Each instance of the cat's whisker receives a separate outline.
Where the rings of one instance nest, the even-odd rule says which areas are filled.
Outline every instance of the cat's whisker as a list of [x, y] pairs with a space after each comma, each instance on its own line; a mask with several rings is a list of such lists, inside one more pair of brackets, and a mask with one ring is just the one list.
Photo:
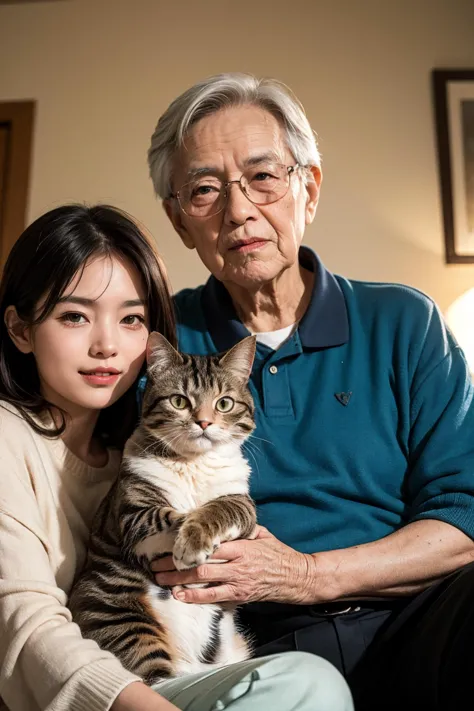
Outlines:
[[252, 433], [251, 434], [248, 439], [256, 439], [267, 443], [273, 446], [277, 446], [275, 442], [272, 442], [264, 438], [258, 437]]
[[247, 452], [255, 457], [255, 454], [260, 454], [261, 451], [257, 444], [253, 442], [249, 442], [248, 439], [245, 444], [243, 449], [244, 453]]
[[173, 432], [170, 437], [166, 437], [166, 432], [164, 439], [163, 437], [159, 440], [164, 450], [170, 453], [174, 453], [173, 447], [174, 443], [179, 441], [180, 437], [180, 433]]
[[255, 463], [256, 469], [257, 470], [256, 472], [259, 477], [260, 474], [259, 467], [257, 459], [254, 453], [249, 449], [247, 453], [251, 456]]
[[[260, 474], [259, 469], [258, 461], [252, 448], [258, 452], [260, 452], [258, 445], [254, 442], [250, 442], [250, 437], [248, 437], [243, 444], [244, 453], [248, 451], [248, 453], [252, 458], [255, 464], [258, 476]], [[234, 441], [234, 439], [230, 433], [229, 433], [223, 441], [225, 443], [230, 443]], [[260, 437], [256, 439], [261, 439]]]
[[170, 451], [174, 451], [173, 448], [174, 444], [179, 442], [182, 441], [183, 437], [182, 438], [181, 433], [177, 433], [172, 436], [164, 442], [164, 443]]
[[244, 447], [244, 452], [248, 451], [249, 453], [256, 454], [254, 453], [260, 454], [260, 450], [259, 450], [258, 446], [253, 443], [251, 443], [247, 442], [245, 448]]
[[164, 450], [173, 453], [172, 445], [183, 437], [182, 432], [176, 431], [176, 428], [173, 423], [166, 423], [160, 427], [160, 438], [152, 438], [148, 446], [142, 449], [143, 453], [147, 453], [151, 450], [155, 448], [158, 442], [160, 443]]

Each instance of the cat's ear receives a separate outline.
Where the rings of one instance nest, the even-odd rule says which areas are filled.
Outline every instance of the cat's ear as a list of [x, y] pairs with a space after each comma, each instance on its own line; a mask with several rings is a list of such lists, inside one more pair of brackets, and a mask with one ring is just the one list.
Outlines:
[[250, 376], [255, 355], [256, 345], [256, 336], [248, 336], [241, 341], [232, 348], [220, 359], [219, 364], [224, 367], [241, 380], [247, 382]]
[[146, 348], [146, 356], [149, 372], [151, 373], [164, 370], [183, 363], [183, 359], [179, 352], [175, 349], [163, 335], [158, 332], [151, 332], [149, 335]]

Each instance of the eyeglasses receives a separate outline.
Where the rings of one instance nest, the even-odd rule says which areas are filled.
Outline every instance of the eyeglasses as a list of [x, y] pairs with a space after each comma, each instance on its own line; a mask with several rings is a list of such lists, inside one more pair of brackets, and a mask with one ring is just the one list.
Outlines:
[[291, 177], [301, 166], [297, 164], [290, 166], [272, 163], [262, 163], [247, 169], [238, 180], [224, 182], [215, 176], [208, 176], [199, 177], [181, 187], [179, 191], [169, 196], [177, 200], [182, 211], [189, 216], [206, 218], [217, 214], [225, 208], [232, 184], [239, 184], [241, 190], [249, 201], [257, 205], [266, 205], [271, 204], [283, 198], [288, 192]]

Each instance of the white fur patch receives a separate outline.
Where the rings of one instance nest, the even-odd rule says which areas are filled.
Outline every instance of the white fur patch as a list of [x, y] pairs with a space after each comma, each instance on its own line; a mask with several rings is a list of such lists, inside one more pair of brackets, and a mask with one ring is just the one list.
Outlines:
[[176, 534], [173, 532], [166, 531], [168, 532], [159, 532], [149, 536], [141, 541], [135, 548], [134, 552], [138, 557], [145, 556], [150, 560], [160, 555], [167, 553], [172, 553]]
[[150, 584], [148, 596], [152, 609], [156, 612], [157, 620], [169, 630], [178, 660], [176, 673], [180, 675], [208, 671], [229, 664], [247, 659], [250, 655], [247, 645], [236, 631], [231, 612], [225, 612], [220, 624], [221, 633], [220, 640], [220, 648], [215, 663], [210, 664], [200, 661], [200, 657], [209, 640], [212, 621], [220, 606], [209, 604], [205, 605], [191, 604], [181, 602], [172, 597], [166, 600], [158, 599], [156, 586]]
[[235, 540], [240, 537], [241, 533], [240, 529], [237, 526], [233, 525], [222, 535], [221, 540], [224, 541], [230, 541]]
[[250, 468], [238, 444], [218, 447], [187, 462], [155, 457], [126, 457], [128, 465], [133, 473], [163, 490], [171, 506], [179, 511], [188, 512], [220, 496], [248, 493], [248, 483]]

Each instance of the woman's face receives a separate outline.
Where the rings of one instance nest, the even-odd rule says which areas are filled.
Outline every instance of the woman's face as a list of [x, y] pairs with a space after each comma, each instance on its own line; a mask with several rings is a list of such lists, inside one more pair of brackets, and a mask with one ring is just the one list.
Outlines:
[[136, 379], [144, 362], [146, 345], [149, 329], [144, 290], [139, 275], [131, 264], [117, 257], [97, 257], [88, 263], [81, 274], [76, 275], [60, 301], [44, 322], [27, 329], [23, 351], [33, 353], [39, 373], [42, 394], [49, 402], [62, 408], [72, 416], [88, 410], [100, 410], [113, 404], [130, 388]]

